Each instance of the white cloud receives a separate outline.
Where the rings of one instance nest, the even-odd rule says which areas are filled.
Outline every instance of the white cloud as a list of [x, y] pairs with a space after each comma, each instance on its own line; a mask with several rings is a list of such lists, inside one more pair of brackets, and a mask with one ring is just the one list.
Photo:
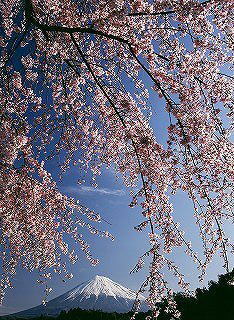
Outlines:
[[73, 186], [69, 186], [65, 188], [64, 191], [67, 192], [75, 194], [84, 193], [97, 193], [107, 195], [123, 196], [125, 193], [123, 189], [117, 189], [99, 188], [95, 188], [91, 186], [83, 186], [77, 187]]

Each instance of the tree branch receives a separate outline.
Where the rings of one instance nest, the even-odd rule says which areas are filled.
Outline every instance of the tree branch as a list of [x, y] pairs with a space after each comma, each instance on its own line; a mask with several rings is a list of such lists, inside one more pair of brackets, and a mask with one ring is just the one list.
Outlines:
[[33, 8], [31, 1], [32, 0], [25, 0], [25, 16], [27, 20], [28, 21], [32, 24], [38, 28], [43, 32], [48, 32], [46, 31], [53, 32], [60, 32], [72, 34], [77, 32], [82, 33], [94, 34], [98, 35], [103, 36], [110, 39], [115, 40], [122, 43], [128, 43], [128, 41], [118, 36], [112, 35], [113, 34], [108, 34], [99, 30], [96, 30], [90, 27], [70, 27], [54, 25], [49, 25], [41, 23], [34, 17], [34, 13]]
[[[87, 68], [91, 74], [93, 78], [102, 92], [109, 102], [112, 107], [119, 118], [123, 126], [127, 129], [126, 125], [120, 113], [116, 107], [112, 100], [108, 95], [94, 73], [90, 65], [77, 43], [72, 33], [71, 35], [71, 39], [84, 62]], [[140, 158], [137, 149], [135, 141], [131, 138], [131, 140], [137, 159], [138, 165], [140, 170], [140, 174], [143, 186], [144, 192], [147, 201], [148, 195], [146, 189], [146, 185], [142, 171], [142, 168]], [[150, 216], [149, 215], [149, 219], [151, 230], [151, 232], [154, 233], [154, 229], [152, 221]], [[149, 208], [147, 210], [149, 213]]]
[[[183, 10], [169, 10], [169, 11], [153, 12], [137, 12], [129, 13], [128, 16], [133, 16], [131, 17], [140, 16], [155, 16], [164, 15], [168, 15], [181, 12]], [[206, 0], [208, 1], [205, 1], [201, 3], [199, 3], [199, 5], [204, 6], [212, 1], [210, 0]]]

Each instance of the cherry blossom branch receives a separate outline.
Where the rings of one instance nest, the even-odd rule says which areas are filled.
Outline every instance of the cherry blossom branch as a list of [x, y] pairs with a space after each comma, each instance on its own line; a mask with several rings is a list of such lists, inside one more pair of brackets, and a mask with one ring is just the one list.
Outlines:
[[[183, 12], [185, 10], [170, 10], [166, 11], [152, 12], [136, 12], [130, 13], [127, 15], [133, 17], [144, 16], [158, 16], [162, 15], [163, 16], [172, 14], [177, 13]], [[199, 3], [200, 6], [204, 6], [211, 2], [213, 0], [209, 0]]]
[[[129, 45], [129, 49], [135, 59], [145, 72], [146, 72], [156, 85], [167, 102], [171, 107], [173, 106], [172, 102], [168, 96], [166, 94], [162, 88], [159, 82], [159, 81], [156, 80], [151, 73], [144, 65], [139, 59], [136, 55], [134, 51], [131, 46], [132, 45]], [[225, 263], [226, 271], [229, 272], [228, 260], [227, 255], [227, 251], [226, 246], [223, 240], [222, 234], [222, 230], [216, 217], [215, 219], [217, 224], [221, 239], [223, 250], [223, 256]], [[177, 119], [179, 125], [182, 131], [182, 133], [186, 140], [186, 134], [185, 134], [183, 125], [180, 119]], [[196, 168], [196, 165], [192, 154], [191, 149], [189, 144], [188, 143], [186, 147], [187, 147], [194, 165]], [[196, 259], [199, 263], [201, 266], [201, 263], [197, 257], [196, 258]], [[191, 247], [187, 246], [190, 251], [191, 251]], [[210, 202], [207, 195], [208, 203], [210, 203]], [[183, 238], [182, 236], [182, 240], [184, 240]], [[180, 233], [179, 234], [181, 237]]]
[[72, 35], [74, 33], [84, 33], [103, 36], [110, 39], [119, 41], [119, 42], [128, 44], [128, 41], [118, 36], [116, 36], [112, 34], [108, 34], [103, 32], [99, 30], [96, 30], [90, 27], [69, 27], [61, 26], [49, 25], [41, 23], [35, 18], [33, 14], [34, 14], [33, 8], [31, 0], [25, 0], [25, 16], [27, 20], [28, 21], [38, 28], [43, 31], [68, 33]]
[[8, 57], [6, 61], [5, 61], [3, 66], [1, 67], [6, 67], [7, 64], [11, 59], [14, 54], [14, 53], [20, 45], [23, 40], [25, 37], [29, 29], [29, 24], [27, 23], [25, 27], [25, 29], [22, 34], [17, 38], [19, 38], [18, 42], [14, 45], [12, 47], [11, 51], [8, 55]]
[[[68, 254], [68, 249], [63, 238], [63, 233], [69, 233], [77, 242], [93, 265], [98, 262], [91, 257], [87, 244], [75, 230], [74, 219], [80, 228], [85, 227], [92, 233], [111, 237], [77, 217], [77, 213], [84, 214], [89, 220], [100, 222], [99, 215], [78, 205], [71, 199], [59, 193], [55, 183], [38, 159], [48, 160], [54, 156], [63, 158], [61, 172], [67, 170], [71, 164], [79, 168], [78, 174], [83, 176], [90, 171], [93, 185], [103, 166], [110, 167], [113, 163], [117, 172], [122, 175], [124, 184], [138, 190], [134, 193], [132, 189], [130, 207], [140, 205], [144, 221], [134, 228], [141, 232], [147, 226], [150, 247], [149, 254], [152, 262], [149, 268], [149, 301], [154, 309], [155, 301], [171, 294], [165, 291], [166, 283], [161, 272], [166, 265], [175, 277], [180, 278], [177, 267], [164, 257], [164, 253], [170, 254], [174, 248], [181, 247], [202, 269], [203, 275], [212, 257], [219, 251], [228, 271], [229, 242], [222, 227], [223, 218], [231, 218], [233, 148], [227, 137], [233, 127], [222, 129], [223, 118], [217, 105], [228, 109], [227, 117], [233, 117], [231, 75], [221, 73], [231, 62], [230, 52], [231, 46], [229, 28], [231, 6], [228, 1], [183, 1], [171, 4], [166, 0], [162, 0], [159, 7], [152, 0], [136, 1], [120, 1], [116, 7], [114, 1], [92, 1], [91, 11], [76, 1], [65, 1], [62, 7], [56, 0], [52, 8], [49, 3], [31, 0], [17, 1], [5, 0], [0, 6], [3, 35], [1, 39], [4, 66], [1, 78], [0, 98], [3, 102], [0, 118], [4, 125], [0, 128], [1, 177], [1, 189], [6, 196], [1, 201], [2, 213], [1, 226], [7, 255], [3, 266], [8, 274], [13, 255], [17, 257], [16, 266], [21, 260], [25, 268], [38, 267], [41, 271], [57, 261], [56, 269], [60, 269], [61, 253]], [[174, 219], [170, 195], [182, 191], [193, 201], [195, 221], [199, 228], [204, 250], [205, 262], [201, 261]], [[150, 122], [150, 115], [156, 108], [150, 108], [151, 95], [145, 75], [166, 106], [169, 117], [167, 148], [159, 145]], [[142, 266], [143, 255], [139, 259], [134, 271]], [[5, 278], [0, 283], [1, 291], [8, 282]], [[42, 253], [42, 262], [36, 259], [40, 249]], [[190, 36], [191, 46], [187, 44], [186, 35]], [[14, 52], [17, 62], [11, 59]], [[127, 76], [132, 80], [126, 85]], [[32, 265], [26, 263], [32, 258]], [[57, 221], [62, 223], [59, 227]]]
[[[127, 128], [125, 123], [119, 111], [109, 96], [103, 88], [93, 71], [89, 63], [85, 57], [83, 53], [77, 43], [73, 35], [71, 33], [71, 38], [76, 48], [83, 60], [88, 69], [92, 75], [93, 78], [102, 92], [109, 102], [120, 120], [125, 129]], [[140, 170], [140, 174], [143, 185], [145, 196], [147, 200], [148, 196], [146, 189], [146, 186], [144, 178], [141, 167], [141, 164], [138, 152], [137, 151], [136, 145], [134, 140], [131, 137], [131, 139], [134, 149], [137, 159], [138, 165]], [[154, 230], [152, 221], [150, 215], [149, 216], [150, 225], [152, 233], [154, 233]], [[149, 207], [148, 210], [149, 212]]]
[[[25, 15], [27, 20], [42, 31], [44, 32], [48, 31], [52, 32], [56, 32], [67, 33], [71, 35], [74, 33], [79, 33], [83, 34], [84, 33], [102, 36], [103, 37], [118, 41], [119, 42], [131, 46], [129, 40], [127, 40], [118, 36], [116, 36], [112, 34], [108, 34], [90, 27], [72, 27], [56, 26], [44, 24], [38, 22], [33, 15], [33, 9], [32, 5], [31, 0], [25, 0], [26, 5], [25, 10]], [[157, 53], [155, 53], [158, 57], [167, 61], [168, 61], [168, 59], [162, 55]], [[48, 36], [47, 39], [48, 41]]]

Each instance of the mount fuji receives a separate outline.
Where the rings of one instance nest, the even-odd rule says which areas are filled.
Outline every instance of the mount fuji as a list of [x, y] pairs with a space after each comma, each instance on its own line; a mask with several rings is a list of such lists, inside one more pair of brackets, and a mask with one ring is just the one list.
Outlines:
[[[94, 310], [101, 310], [107, 312], [117, 312], [121, 313], [130, 311], [136, 298], [136, 292], [130, 289], [126, 288], [106, 277], [97, 275], [92, 279], [82, 283], [73, 289], [62, 295], [48, 302], [46, 306], [40, 305], [30, 309], [13, 314], [11, 316], [20, 317], [31, 317], [40, 316], [41, 314], [45, 315], [56, 316], [63, 310], [67, 311], [73, 308], [79, 308], [87, 310], [89, 309]], [[141, 295], [137, 296], [141, 302], [141, 311], [146, 311], [149, 309], [144, 301], [145, 297]]]

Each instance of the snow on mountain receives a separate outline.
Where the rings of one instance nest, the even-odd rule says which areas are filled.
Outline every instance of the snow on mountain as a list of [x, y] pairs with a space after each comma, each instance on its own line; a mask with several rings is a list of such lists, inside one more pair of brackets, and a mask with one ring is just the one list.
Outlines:
[[95, 295], [97, 297], [102, 294], [104, 294], [107, 296], [111, 296], [115, 298], [120, 297], [128, 299], [135, 299], [136, 295], [136, 293], [130, 289], [126, 288], [119, 284], [114, 282], [108, 278], [103, 276], [99, 276], [97, 275], [96, 277], [91, 280], [87, 283], [86, 282], [73, 289], [72, 291], [68, 292], [68, 296], [67, 299], [74, 299], [78, 296], [77, 295], [81, 294], [83, 295], [82, 299], [86, 298], [86, 299], [90, 297], [91, 295]]
[[[54, 316], [58, 314], [63, 310], [68, 310], [74, 308], [101, 310], [107, 312], [127, 312], [131, 310], [136, 297], [136, 292], [130, 289], [126, 288], [106, 277], [97, 275], [92, 279], [82, 283], [73, 289], [62, 295], [48, 302], [46, 306], [42, 305], [14, 314], [14, 316], [23, 317], [29, 317], [38, 316], [42, 314], [45, 314]], [[147, 311], [148, 307], [144, 301], [145, 297], [141, 295], [138, 297], [141, 301], [141, 311]]]

